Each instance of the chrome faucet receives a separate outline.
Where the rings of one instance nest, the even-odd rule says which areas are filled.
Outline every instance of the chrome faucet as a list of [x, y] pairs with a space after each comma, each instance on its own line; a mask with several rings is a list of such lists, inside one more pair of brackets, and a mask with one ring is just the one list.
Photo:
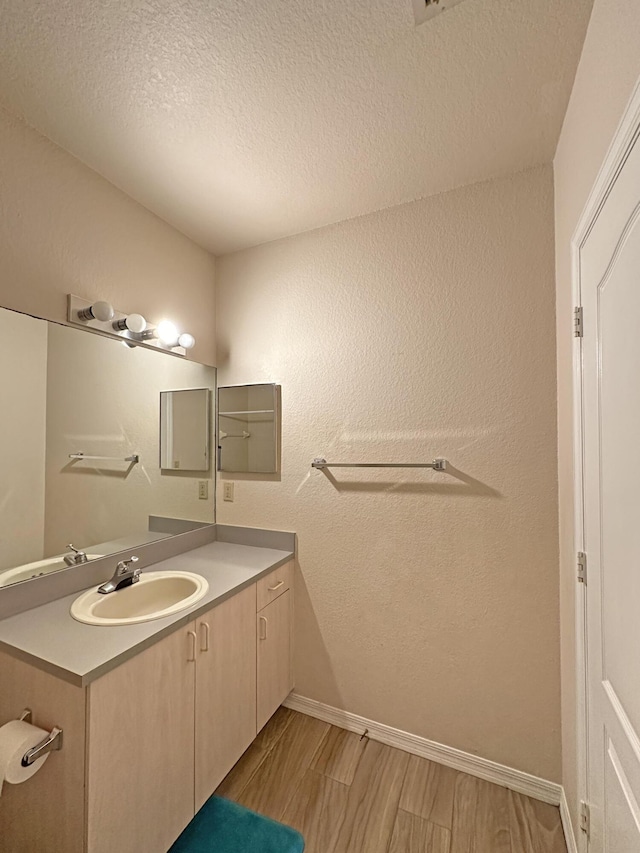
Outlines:
[[69, 567], [86, 563], [89, 561], [85, 552], [76, 548], [70, 543], [66, 547], [75, 553], [69, 554], [65, 554], [63, 558], [65, 563]]
[[132, 556], [131, 558], [118, 562], [115, 572], [112, 578], [107, 582], [98, 587], [97, 592], [103, 594], [111, 593], [120, 589], [131, 585], [139, 581], [141, 572], [141, 568], [132, 568], [133, 565], [138, 562], [138, 556]]

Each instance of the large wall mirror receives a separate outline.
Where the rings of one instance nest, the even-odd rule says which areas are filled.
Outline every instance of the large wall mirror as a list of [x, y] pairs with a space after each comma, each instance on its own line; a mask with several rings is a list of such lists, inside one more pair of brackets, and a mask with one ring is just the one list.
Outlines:
[[[131, 346], [117, 340], [0, 308], [0, 387], [3, 402], [0, 411], [0, 587], [42, 576], [75, 565], [70, 543], [90, 559], [127, 549], [214, 522], [214, 469], [210, 462], [212, 418], [210, 410], [215, 391], [216, 369], [152, 349]], [[165, 448], [167, 458], [173, 453], [172, 465], [164, 468], [161, 459], [161, 438], [171, 437]], [[164, 431], [160, 399], [164, 401]]]

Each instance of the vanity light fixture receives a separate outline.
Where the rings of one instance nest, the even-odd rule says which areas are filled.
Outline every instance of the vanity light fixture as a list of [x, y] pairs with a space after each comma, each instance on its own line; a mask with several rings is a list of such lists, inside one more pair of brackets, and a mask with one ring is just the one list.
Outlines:
[[141, 314], [133, 313], [123, 318], [113, 321], [112, 326], [114, 330], [122, 332], [123, 331], [129, 331], [138, 334], [144, 332], [147, 326], [146, 320]]
[[156, 331], [153, 327], [148, 327], [140, 333], [135, 333], [130, 336], [136, 341], [146, 341], [151, 342], [157, 340]]
[[76, 312], [77, 319], [85, 322], [95, 320], [102, 322], [109, 322], [114, 316], [114, 310], [111, 304], [105, 301], [98, 301]]
[[169, 351], [176, 355], [185, 356], [187, 351], [195, 346], [195, 337], [189, 333], [180, 331], [174, 323], [166, 319], [154, 326], [149, 326], [145, 318], [140, 314], [135, 313], [127, 314], [116, 310], [108, 303], [103, 301], [91, 302], [68, 293], [68, 306], [67, 319], [72, 324], [79, 325], [121, 339], [126, 346], [133, 347], [139, 344]]
[[145, 341], [157, 340], [162, 348], [173, 349], [180, 347], [185, 350], [193, 348], [196, 342], [195, 337], [189, 333], [180, 333], [171, 321], [164, 320], [154, 328], [149, 328], [134, 336], [136, 340]]
[[158, 325], [155, 331], [157, 339], [164, 345], [170, 348], [177, 346], [180, 335], [175, 325], [170, 320], [162, 320]]

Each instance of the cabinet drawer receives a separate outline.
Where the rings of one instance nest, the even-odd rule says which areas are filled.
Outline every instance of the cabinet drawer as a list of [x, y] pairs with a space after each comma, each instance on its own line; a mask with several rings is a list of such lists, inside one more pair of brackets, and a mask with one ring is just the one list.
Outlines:
[[260, 611], [271, 602], [290, 589], [293, 582], [293, 561], [290, 561], [272, 572], [257, 582], [257, 610]]

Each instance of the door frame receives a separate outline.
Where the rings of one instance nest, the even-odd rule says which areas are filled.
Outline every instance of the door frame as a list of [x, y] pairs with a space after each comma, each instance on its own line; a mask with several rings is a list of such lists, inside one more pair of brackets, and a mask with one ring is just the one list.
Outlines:
[[[639, 78], [618, 126], [571, 240], [572, 296], [574, 306], [582, 306], [581, 267], [581, 251], [634, 145], [640, 137], [640, 82]], [[574, 600], [576, 662], [577, 730], [577, 767], [579, 799], [589, 802], [588, 732], [587, 627], [588, 561], [587, 564], [587, 584], [577, 583], [577, 564]], [[573, 351], [573, 455], [574, 477], [574, 555], [584, 550], [585, 534], [584, 524], [583, 437], [584, 411], [582, 377], [583, 345], [581, 338], [577, 338]], [[583, 853], [588, 847], [586, 835], [578, 830], [577, 849]]]

